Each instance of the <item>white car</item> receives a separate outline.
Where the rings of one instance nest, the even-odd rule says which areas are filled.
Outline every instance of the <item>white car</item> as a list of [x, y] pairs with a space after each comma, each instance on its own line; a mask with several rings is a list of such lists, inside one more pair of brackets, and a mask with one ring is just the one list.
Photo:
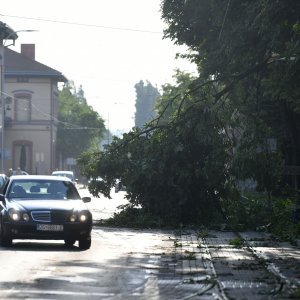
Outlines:
[[54, 176], [66, 177], [70, 179], [75, 185], [77, 181], [75, 178], [74, 173], [73, 171], [72, 171], [53, 171], [52, 174]]
[[27, 171], [19, 170], [14, 170], [12, 173], [12, 175], [29, 175], [29, 173], [25, 172]]

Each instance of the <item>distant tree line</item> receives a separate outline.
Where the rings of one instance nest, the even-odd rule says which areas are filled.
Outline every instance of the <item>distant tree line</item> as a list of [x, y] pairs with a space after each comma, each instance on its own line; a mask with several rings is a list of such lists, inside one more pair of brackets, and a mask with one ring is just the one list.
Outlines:
[[136, 106], [135, 119], [135, 126], [139, 128], [143, 128], [146, 124], [147, 123], [156, 117], [155, 106], [156, 101], [159, 95], [160, 95], [157, 89], [158, 88], [153, 87], [151, 83], [146, 81], [146, 85], [142, 80], [140, 82], [135, 85], [136, 95], [136, 101], [135, 108]]
[[103, 139], [103, 134], [105, 130], [104, 121], [92, 107], [88, 105], [81, 85], [78, 90], [76, 88], [72, 82], [68, 82], [59, 92], [58, 101], [58, 119], [53, 120], [57, 127], [57, 145], [60, 158], [60, 164], [64, 167], [66, 158], [72, 158], [76, 159], [82, 152], [92, 149], [97, 151], [99, 142]]

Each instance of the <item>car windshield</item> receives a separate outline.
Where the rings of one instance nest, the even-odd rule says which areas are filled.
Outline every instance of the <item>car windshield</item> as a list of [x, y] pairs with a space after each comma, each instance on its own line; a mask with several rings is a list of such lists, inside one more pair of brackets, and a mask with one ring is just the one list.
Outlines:
[[7, 194], [7, 198], [12, 199], [12, 198], [25, 199], [39, 200], [46, 199], [80, 199], [80, 197], [77, 190], [71, 182], [62, 180], [27, 180], [24, 179], [20, 180], [14, 180], [10, 186]]

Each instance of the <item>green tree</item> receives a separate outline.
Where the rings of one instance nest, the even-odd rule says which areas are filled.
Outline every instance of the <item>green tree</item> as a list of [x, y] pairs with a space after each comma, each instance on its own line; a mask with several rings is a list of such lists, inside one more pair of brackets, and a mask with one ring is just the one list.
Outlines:
[[[90, 191], [95, 195], [102, 193], [108, 196], [110, 189], [114, 184], [117, 177], [127, 188], [127, 197], [132, 207], [141, 207], [144, 212], [160, 218], [167, 224], [199, 222], [208, 223], [212, 216], [221, 212], [220, 199], [228, 194], [227, 184], [230, 180], [226, 166], [226, 162], [228, 158], [228, 140], [224, 132], [224, 123], [220, 105], [213, 105], [214, 100], [210, 93], [216, 89], [212, 86], [207, 86], [206, 89], [192, 91], [194, 83], [190, 75], [178, 71], [176, 75], [177, 86], [168, 85], [163, 89], [167, 92], [158, 102], [157, 107], [159, 111], [165, 111], [166, 100], [171, 95], [176, 95], [168, 114], [167, 122], [162, 122], [160, 118], [152, 120], [143, 130], [137, 128], [133, 131], [124, 135], [122, 139], [114, 139], [113, 143], [103, 153], [92, 155], [92, 159], [89, 158], [90, 154], [83, 155], [79, 160], [85, 174], [92, 177], [101, 176], [105, 181], [90, 185]], [[185, 92], [188, 87], [190, 91], [188, 96]], [[198, 101], [200, 94], [204, 101]]]
[[165, 124], [171, 122], [179, 108], [183, 98], [188, 101], [189, 95], [188, 96], [190, 86], [192, 81], [196, 79], [196, 77], [191, 76], [191, 74], [176, 69], [173, 78], [175, 81], [175, 85], [167, 84], [163, 85], [162, 90], [162, 95], [157, 98], [155, 109], [158, 113], [159, 124]]
[[114, 178], [119, 178], [127, 187], [130, 204], [170, 222], [204, 222], [213, 219], [215, 212], [222, 212], [221, 204], [233, 198], [240, 207], [240, 196], [236, 188], [238, 181], [253, 177], [257, 185], [257, 190], [266, 192], [270, 201], [274, 193], [282, 194], [282, 163], [300, 165], [300, 152], [299, 79], [300, 66], [299, 61], [299, 28], [298, 13], [300, 9], [300, 2], [289, 0], [272, 1], [268, 0], [164, 0], [161, 5], [162, 17], [168, 26], [165, 31], [165, 37], [170, 38], [177, 44], [186, 44], [189, 48], [188, 54], [183, 55], [198, 65], [199, 77], [193, 78], [188, 74], [176, 71], [176, 85], [165, 85], [156, 106], [159, 115], [141, 129], [137, 128], [120, 139], [115, 139], [105, 153], [93, 156], [93, 161], [83, 156], [84, 168], [87, 173], [100, 174], [105, 180], [99, 188], [94, 190], [95, 194], [108, 191], [114, 182]]
[[146, 86], [143, 81], [141, 81], [135, 85], [136, 93], [136, 105], [135, 122], [135, 126], [140, 128], [144, 127], [146, 123], [152, 120], [156, 115], [154, 108], [155, 108], [155, 104], [156, 100], [159, 95], [157, 88], [153, 87], [151, 83], [147, 81]]
[[84, 95], [82, 88], [80, 88], [79, 94], [75, 91], [73, 83], [66, 84], [60, 92], [59, 90], [58, 105], [58, 119], [57, 124], [58, 128], [57, 137], [57, 142], [61, 156], [63, 160], [69, 157], [75, 158], [84, 151], [88, 150], [90, 148], [96, 149], [97, 145], [102, 138], [102, 135], [105, 129], [103, 119], [88, 105], [83, 101]]
[[82, 86], [80, 85], [79, 89], [76, 93], [76, 97], [81, 104], [87, 105], [87, 100], [86, 100]]
[[[231, 109], [234, 128], [232, 136], [236, 138], [236, 143], [233, 172], [236, 177], [250, 176], [257, 180], [261, 189], [274, 190], [278, 189], [278, 175], [283, 160], [290, 165], [300, 165], [300, 125], [299, 104], [300, 90], [298, 82], [300, 73], [299, 56], [299, 22], [298, 13], [300, 9], [300, 2], [291, 0], [270, 1], [266, 0], [243, 1], [231, 0], [190, 0], [184, 1], [166, 0], [161, 3], [162, 17], [168, 25], [164, 36], [171, 38], [175, 43], [188, 45], [190, 52], [187, 56], [198, 65], [202, 77], [208, 80], [212, 78], [225, 86], [221, 94], [226, 95], [231, 104]], [[269, 140], [276, 140], [276, 158], [270, 153]], [[263, 180], [256, 167], [259, 160], [261, 168], [266, 170]], [[267, 158], [274, 157], [272, 166]], [[266, 184], [270, 178], [274, 178], [271, 183]], [[276, 178], [271, 174], [277, 174]]]

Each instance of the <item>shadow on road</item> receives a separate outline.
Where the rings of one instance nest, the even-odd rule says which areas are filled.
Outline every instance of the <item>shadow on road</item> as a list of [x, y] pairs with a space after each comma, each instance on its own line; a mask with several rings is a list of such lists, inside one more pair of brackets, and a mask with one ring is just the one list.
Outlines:
[[[199, 238], [199, 233], [195, 231], [176, 233], [154, 230], [138, 230], [98, 227], [93, 230], [93, 241], [91, 249], [81, 253], [77, 247], [69, 249], [60, 243], [16, 242], [11, 251], [31, 251], [58, 252], [58, 254], [52, 253], [52, 258], [42, 256], [47, 263], [48, 272], [40, 272], [28, 280], [18, 280], [14, 282], [1, 282], [0, 287], [1, 295], [7, 295], [6, 299], [137, 299], [157, 300], [178, 299], [234, 299], [259, 299], [263, 300], [275, 297], [283, 299], [291, 295], [292, 291], [288, 283], [283, 281], [279, 274], [288, 278], [289, 273], [282, 269], [282, 273], [278, 274], [268, 268], [274, 266], [268, 262], [271, 257], [275, 267], [280, 266], [277, 260], [286, 261], [287, 254], [293, 256], [295, 264], [299, 262], [299, 249], [285, 248], [262, 235], [245, 233], [244, 238], [247, 245], [234, 246], [230, 243], [237, 237], [234, 232], [219, 232], [211, 231]], [[265, 258], [256, 256], [260, 252], [271, 256]], [[298, 278], [298, 273], [293, 273], [290, 278]], [[293, 271], [290, 266], [288, 272]]]

